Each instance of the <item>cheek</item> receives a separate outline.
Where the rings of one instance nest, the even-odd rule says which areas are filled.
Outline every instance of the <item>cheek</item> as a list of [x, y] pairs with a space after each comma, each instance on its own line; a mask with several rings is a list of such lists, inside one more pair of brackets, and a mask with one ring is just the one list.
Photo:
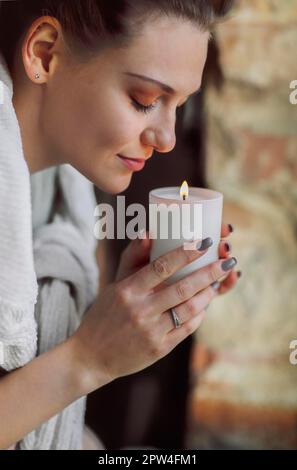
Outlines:
[[116, 151], [120, 151], [121, 147], [137, 141], [142, 131], [143, 122], [132, 107], [128, 100], [118, 99], [115, 97], [107, 97], [104, 99], [99, 101], [93, 118], [96, 123], [96, 126], [98, 134], [99, 144], [104, 147], [114, 148]]
[[42, 120], [45, 133], [51, 145], [64, 161], [69, 162], [86, 158], [87, 153], [99, 155], [118, 153], [126, 146], [138, 141], [143, 128], [143, 120], [133, 108], [128, 98], [109, 90], [99, 93], [89, 89], [83, 89], [77, 86], [66, 90], [56, 86], [56, 91], [46, 98], [43, 108], [43, 116]]
[[43, 132], [51, 147], [55, 149], [60, 155], [62, 159], [68, 162], [73, 154], [79, 154], [83, 149], [87, 149], [88, 143], [91, 144], [95, 134], [94, 122], [92, 105], [86, 100], [72, 89], [65, 90], [60, 87], [56, 87], [54, 91], [52, 90], [46, 97], [42, 109], [41, 123]]

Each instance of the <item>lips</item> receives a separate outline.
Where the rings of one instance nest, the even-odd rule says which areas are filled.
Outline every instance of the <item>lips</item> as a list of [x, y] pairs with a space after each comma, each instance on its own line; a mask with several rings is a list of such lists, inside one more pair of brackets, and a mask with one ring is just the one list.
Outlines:
[[137, 159], [125, 157], [121, 155], [117, 155], [117, 156], [126, 167], [133, 171], [140, 171], [145, 165], [145, 159]]

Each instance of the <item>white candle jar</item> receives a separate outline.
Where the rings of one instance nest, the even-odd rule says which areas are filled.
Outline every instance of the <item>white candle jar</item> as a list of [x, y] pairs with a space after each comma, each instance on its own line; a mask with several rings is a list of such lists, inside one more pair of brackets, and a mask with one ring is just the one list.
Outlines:
[[[185, 199], [182, 198], [179, 187], [168, 187], [151, 190], [149, 194], [150, 216], [149, 232], [152, 239], [152, 247], [150, 257], [151, 262], [160, 256], [189, 241], [188, 234], [191, 234], [191, 238], [195, 240], [211, 237], [213, 241], [213, 245], [201, 257], [178, 271], [165, 282], [171, 284], [202, 267], [206, 266], [215, 261], [219, 258], [218, 248], [221, 238], [222, 210], [223, 210], [223, 195], [219, 192], [203, 188], [198, 188], [190, 187], [188, 194]], [[168, 224], [168, 237], [164, 238], [164, 225]], [[174, 207], [174, 212], [169, 209]], [[187, 204], [187, 208], [182, 207]], [[183, 236], [186, 232], [187, 237]]]

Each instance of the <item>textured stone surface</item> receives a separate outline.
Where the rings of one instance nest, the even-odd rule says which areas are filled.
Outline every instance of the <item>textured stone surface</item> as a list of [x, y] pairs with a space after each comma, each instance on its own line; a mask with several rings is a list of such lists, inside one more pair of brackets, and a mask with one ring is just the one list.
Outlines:
[[226, 78], [242, 82], [246, 82], [254, 86], [264, 88], [275, 85], [280, 82], [286, 82], [290, 76], [292, 81], [296, 76], [296, 61], [291, 59], [296, 54], [297, 42], [297, 8], [295, 0], [277, 1], [268, 0], [262, 1], [255, 0], [246, 2], [242, 0], [237, 2], [237, 7], [233, 13], [231, 20], [224, 22], [218, 27], [216, 32], [220, 48], [220, 60]]
[[[250, 25], [240, 24], [232, 25], [226, 24], [220, 28], [217, 35], [221, 45], [221, 63], [224, 69], [224, 73], [226, 78], [238, 81], [248, 82], [256, 87], [263, 88], [276, 85], [296, 78], [296, 62], [291, 60], [292, 54], [296, 54], [297, 34], [296, 24], [292, 26], [283, 26], [264, 24]], [[275, 63], [281, 63], [282, 67], [276, 67]]]
[[244, 272], [236, 287], [227, 295], [221, 296], [214, 300], [207, 310], [207, 316], [199, 332], [199, 339], [213, 350], [231, 348], [239, 354], [280, 355], [288, 355], [288, 345], [292, 339], [292, 334], [297, 334], [297, 318], [296, 295], [297, 275], [296, 271], [297, 261], [297, 253], [294, 227], [290, 225], [281, 211], [261, 198], [245, 192], [238, 195], [237, 202], [225, 205], [224, 220], [236, 221], [236, 231], [231, 239], [233, 253], [238, 256], [239, 267]]
[[192, 363], [193, 392], [189, 401], [189, 446], [211, 448], [297, 448], [297, 367], [289, 363], [290, 342], [297, 338], [297, 131], [297, 107], [289, 103], [290, 82], [297, 77], [297, 2], [288, 0], [283, 2], [270, 0], [264, 1], [238, 1], [231, 20], [219, 26], [217, 32], [219, 55], [224, 81], [218, 89], [210, 85], [206, 95], [207, 150], [207, 177], [210, 187], [224, 192], [224, 220], [235, 224], [236, 230], [230, 239], [234, 254], [238, 259], [238, 268], [244, 272], [235, 289], [231, 292], [214, 300], [208, 309], [206, 318], [197, 335], [198, 345], [194, 352]]
[[273, 24], [293, 25], [297, 23], [297, 5], [295, 0], [287, 0], [283, 1], [277, 0], [266, 0], [262, 1], [256, 0], [236, 0], [232, 15], [236, 22], [244, 22], [249, 25], [258, 23]]
[[209, 138], [207, 144], [207, 175], [209, 183], [227, 190], [231, 185], [239, 187], [246, 186], [268, 194], [278, 192], [290, 191], [292, 197], [296, 196], [297, 166], [297, 107], [289, 103], [287, 95], [283, 93], [270, 95], [266, 92], [255, 92], [252, 88], [249, 92], [243, 87], [236, 87], [227, 84], [220, 93], [214, 90], [209, 90], [207, 98], [207, 118]]

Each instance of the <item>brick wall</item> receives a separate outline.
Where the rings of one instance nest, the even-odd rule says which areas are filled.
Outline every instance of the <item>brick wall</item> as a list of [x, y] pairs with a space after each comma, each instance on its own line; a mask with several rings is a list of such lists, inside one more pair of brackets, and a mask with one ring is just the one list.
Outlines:
[[223, 81], [216, 87], [213, 82], [208, 87], [206, 95], [207, 148], [207, 179], [210, 186], [224, 193], [224, 221], [235, 223], [236, 229], [231, 239], [234, 254], [238, 259], [243, 275], [232, 292], [215, 300], [207, 311], [207, 318], [198, 333], [191, 364], [193, 389], [188, 404], [188, 443], [190, 447], [284, 448], [297, 448], [297, 367], [289, 362], [290, 342], [297, 338], [297, 248], [296, 237], [297, 215], [297, 108], [289, 102], [290, 82], [297, 78], [297, 2], [293, 0], [280, 1], [274, 0], [238, 1], [231, 19], [217, 28], [216, 38]]

